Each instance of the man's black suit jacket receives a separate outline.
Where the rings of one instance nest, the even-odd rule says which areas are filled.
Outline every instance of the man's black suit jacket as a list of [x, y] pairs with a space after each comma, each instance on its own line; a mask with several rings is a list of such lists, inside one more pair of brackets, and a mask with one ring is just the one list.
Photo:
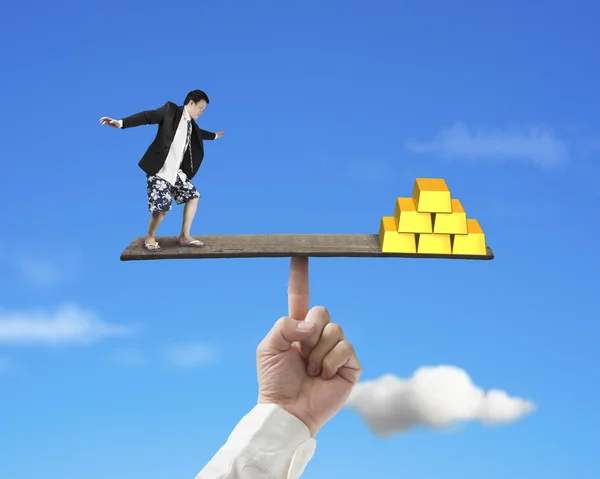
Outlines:
[[[172, 102], [168, 102], [163, 106], [155, 110], [149, 110], [134, 114], [122, 119], [122, 129], [151, 124], [158, 124], [158, 130], [155, 138], [138, 164], [147, 175], [154, 175], [160, 171], [166, 160], [172, 142], [183, 113], [183, 106], [178, 106]], [[216, 134], [200, 129], [192, 118], [192, 151], [193, 169], [191, 168], [188, 148], [185, 152], [181, 168], [188, 178], [192, 179], [197, 172], [203, 160], [204, 154], [203, 140], [212, 140], [216, 139]]]

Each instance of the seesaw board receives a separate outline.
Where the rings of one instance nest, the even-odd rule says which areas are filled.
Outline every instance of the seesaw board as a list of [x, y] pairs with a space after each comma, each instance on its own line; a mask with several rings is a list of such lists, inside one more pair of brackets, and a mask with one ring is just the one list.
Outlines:
[[207, 245], [202, 248], [177, 246], [177, 237], [156, 237], [162, 249], [158, 251], [147, 251], [144, 247], [144, 237], [139, 237], [133, 240], [120, 256], [121, 261], [142, 260], [183, 259], [285, 257], [303, 256], [314, 257], [373, 257], [426, 258], [481, 260], [492, 260], [494, 256], [492, 249], [487, 245], [487, 255], [455, 255], [399, 253], [382, 253], [378, 234], [256, 234], [252, 235], [227, 235], [195, 236]]

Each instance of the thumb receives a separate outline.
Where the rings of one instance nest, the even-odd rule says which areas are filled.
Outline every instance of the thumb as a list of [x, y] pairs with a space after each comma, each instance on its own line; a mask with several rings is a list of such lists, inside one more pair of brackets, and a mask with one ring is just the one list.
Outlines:
[[312, 333], [315, 327], [315, 323], [311, 323], [303, 321], [299, 321], [289, 317], [281, 317], [275, 324], [271, 330], [266, 336], [259, 347], [259, 349], [265, 349], [274, 350], [277, 352], [284, 352], [290, 349], [293, 342], [304, 340]]

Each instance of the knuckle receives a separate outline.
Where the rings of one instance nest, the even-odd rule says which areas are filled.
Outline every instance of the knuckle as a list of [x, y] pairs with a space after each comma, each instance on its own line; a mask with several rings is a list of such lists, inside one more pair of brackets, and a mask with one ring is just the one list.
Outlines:
[[343, 331], [340, 325], [336, 323], [329, 323], [326, 327], [328, 334], [342, 338], [344, 337], [343, 335]]
[[313, 308], [316, 314], [317, 313], [320, 315], [327, 315], [328, 317], [329, 313], [328, 311], [325, 307], [321, 306], [314, 306]]
[[354, 354], [354, 349], [353, 345], [349, 342], [344, 340], [340, 343], [342, 350], [345, 354], [351, 355]]
[[269, 346], [267, 346], [269, 339], [276, 331], [280, 331], [285, 328], [287, 323], [288, 319], [287, 317], [280, 317], [275, 323], [271, 330], [262, 340], [257, 347], [256, 352], [258, 354], [262, 353]]
[[326, 357], [323, 361], [323, 371], [327, 372], [325, 373], [329, 373], [333, 370], [334, 366], [332, 362], [332, 359], [328, 357]]
[[275, 324], [277, 328], [278, 327], [284, 327], [286, 324], [288, 320], [289, 319], [285, 316], [283, 316], [278, 319]]
[[329, 311], [328, 313], [327, 309], [321, 306], [316, 306], [310, 309], [309, 315], [315, 323], [319, 324], [322, 326], [326, 325], [330, 320]]

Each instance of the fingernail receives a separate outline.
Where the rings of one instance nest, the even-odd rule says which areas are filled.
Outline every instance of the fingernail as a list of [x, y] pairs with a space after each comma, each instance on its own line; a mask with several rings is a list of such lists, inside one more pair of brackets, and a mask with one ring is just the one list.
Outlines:
[[313, 323], [302, 321], [298, 323], [297, 328], [300, 330], [308, 330], [312, 329], [313, 325]]
[[318, 370], [318, 368], [316, 364], [312, 363], [310, 363], [308, 369], [308, 373], [310, 376], [314, 376], [317, 374]]

